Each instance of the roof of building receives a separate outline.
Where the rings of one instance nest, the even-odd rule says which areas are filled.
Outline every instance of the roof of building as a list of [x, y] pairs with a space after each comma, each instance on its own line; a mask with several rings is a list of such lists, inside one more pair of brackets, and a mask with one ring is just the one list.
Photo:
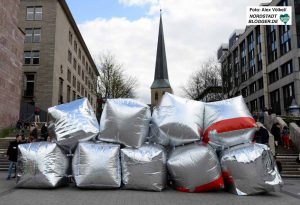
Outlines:
[[88, 58], [91, 63], [91, 65], [95, 71], [97, 76], [99, 76], [99, 72], [95, 63], [91, 55], [81, 34], [77, 25], [69, 8], [65, 0], [58, 0], [58, 1], [62, 7], [65, 12], [68, 19], [77, 37], [85, 52]]
[[168, 72], [166, 55], [164, 37], [162, 20], [162, 16], [160, 14], [160, 19], [159, 30], [157, 48], [156, 62], [155, 71], [154, 82], [152, 83], [151, 88], [169, 88], [171, 87], [168, 79]]

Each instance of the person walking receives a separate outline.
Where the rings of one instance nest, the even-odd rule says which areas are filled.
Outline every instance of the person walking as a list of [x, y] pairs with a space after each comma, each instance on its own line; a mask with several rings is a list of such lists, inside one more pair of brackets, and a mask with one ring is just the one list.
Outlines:
[[275, 142], [275, 146], [278, 147], [279, 143], [281, 140], [281, 130], [280, 125], [277, 121], [276, 123], [274, 123], [271, 129], [271, 132], [274, 137]]
[[39, 107], [35, 107], [34, 113], [35, 115], [35, 122], [40, 122], [40, 108]]
[[8, 175], [6, 179], [9, 180], [11, 179], [12, 169], [14, 168], [15, 170], [15, 176], [13, 177], [12, 178], [15, 178], [16, 176], [16, 165], [18, 157], [18, 145], [22, 143], [22, 136], [18, 134], [17, 136], [16, 134], [16, 139], [17, 140], [10, 142], [9, 146], [7, 150], [7, 154], [9, 162]]
[[289, 131], [287, 126], [284, 126], [282, 132], [282, 139], [284, 148], [290, 149], [290, 140]]
[[256, 143], [259, 143], [268, 145], [269, 141], [269, 134], [267, 130], [261, 125], [257, 125], [259, 126], [258, 132], [257, 130], [255, 136]]

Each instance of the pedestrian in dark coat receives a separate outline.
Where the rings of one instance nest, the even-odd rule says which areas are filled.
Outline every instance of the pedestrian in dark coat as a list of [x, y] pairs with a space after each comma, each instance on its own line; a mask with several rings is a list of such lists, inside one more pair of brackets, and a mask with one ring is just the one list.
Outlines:
[[275, 145], [277, 147], [279, 143], [280, 141], [281, 143], [281, 130], [280, 125], [277, 121], [276, 123], [274, 123], [271, 129], [271, 132], [274, 137]]
[[262, 126], [259, 126], [259, 130], [256, 133], [256, 143], [259, 143], [268, 145], [269, 141], [269, 134], [267, 130]]
[[22, 136], [18, 134], [17, 136], [16, 134], [16, 140], [11, 142], [10, 142], [9, 146], [7, 150], [7, 154], [9, 162], [9, 166], [7, 180], [10, 180], [13, 167], [15, 170], [15, 176], [13, 178], [17, 177], [16, 176], [16, 165], [18, 157], [18, 145], [21, 144], [22, 140]]

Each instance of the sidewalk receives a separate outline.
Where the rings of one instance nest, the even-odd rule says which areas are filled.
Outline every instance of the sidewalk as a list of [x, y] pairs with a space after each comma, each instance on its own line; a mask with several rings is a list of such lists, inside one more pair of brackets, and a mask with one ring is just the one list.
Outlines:
[[[284, 204], [293, 205], [299, 205], [300, 201], [299, 199], [283, 192], [277, 192], [255, 196], [238, 196], [225, 192], [192, 193], [183, 193], [168, 189], [162, 192], [137, 191], [129, 190], [85, 190], [76, 188], [73, 183], [68, 187], [64, 187], [56, 189], [22, 189], [14, 188], [15, 184], [15, 180], [6, 181], [6, 172], [0, 172], [0, 200], [2, 205], [26, 205], [30, 204], [47, 205], [59, 204], [60, 205], [86, 205], [84, 204], [93, 205], [175, 205], [191, 205], [195, 204], [200, 205], [228, 205], [226, 204], [235, 205], [280, 205]], [[286, 180], [286, 184], [283, 190], [287, 192], [296, 193], [299, 189], [300, 180]]]

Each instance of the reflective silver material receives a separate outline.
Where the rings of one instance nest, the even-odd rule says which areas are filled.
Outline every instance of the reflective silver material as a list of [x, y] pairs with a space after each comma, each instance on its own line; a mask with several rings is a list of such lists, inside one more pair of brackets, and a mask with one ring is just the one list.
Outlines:
[[66, 174], [68, 169], [68, 165], [69, 161], [66, 156], [59, 147], [55, 143], [43, 142], [33, 142], [35, 143], [21, 144], [18, 147], [19, 151], [18, 166], [17, 183], [17, 187], [28, 188], [54, 188], [62, 185], [66, 185], [67, 181]]
[[84, 141], [89, 140], [98, 135], [99, 131], [99, 125], [95, 115], [91, 106], [87, 98], [82, 98], [68, 103], [55, 106], [48, 109], [50, 124], [48, 129], [54, 136], [58, 144], [67, 150], [74, 149], [79, 141]]
[[167, 93], [165, 93], [161, 101], [159, 106], [154, 109], [152, 116], [152, 120], [150, 137], [150, 141], [158, 143], [167, 146], [167, 145], [176, 146], [196, 141], [201, 139], [202, 135], [203, 127], [204, 103], [198, 101], [190, 100], [183, 98]]
[[174, 184], [175, 188], [180, 191], [191, 192], [200, 192], [212, 190], [220, 189], [224, 187], [224, 183], [221, 174], [221, 169], [218, 158], [214, 150], [209, 145], [201, 144], [191, 144], [183, 146], [176, 147], [171, 153], [167, 162], [167, 166], [170, 176], [171, 180]]
[[161, 191], [165, 188], [166, 184], [167, 173], [166, 168], [166, 155], [165, 151], [163, 147], [159, 145], [144, 145], [139, 148], [125, 148], [121, 149], [121, 156], [122, 176], [122, 180], [124, 185], [126, 189], [149, 190], [157, 191]]
[[144, 143], [147, 136], [148, 136], [149, 126], [151, 115], [150, 109], [148, 105], [139, 102], [133, 99], [108, 99], [103, 110], [100, 123], [100, 130], [99, 139], [103, 141], [119, 143], [129, 147], [140, 147]]
[[209, 143], [216, 148], [224, 148], [244, 143], [251, 142], [254, 136], [256, 129], [256, 124], [244, 101], [242, 96], [238, 96], [230, 99], [214, 102], [209, 103], [205, 103], [204, 120], [204, 141]]
[[226, 182], [226, 186], [229, 190], [231, 192], [238, 195], [252, 195], [275, 190], [276, 186], [282, 184], [282, 180], [278, 170], [272, 154], [270, 150], [266, 145], [253, 143], [254, 144], [249, 144], [239, 145], [228, 149], [224, 151], [221, 156], [221, 163], [224, 180]]
[[75, 179], [76, 185], [81, 188], [90, 188], [99, 189], [112, 188], [116, 188], [120, 187], [121, 183], [121, 173], [119, 153], [120, 153], [120, 145], [114, 144], [99, 143], [89, 142], [80, 142], [77, 147], [74, 155], [72, 163], [73, 175]]
[[217, 131], [215, 130], [210, 132], [209, 137], [209, 144], [216, 148], [220, 148], [223, 149], [239, 144], [247, 142], [251, 142], [255, 134], [256, 130], [255, 128], [247, 128], [249, 129], [244, 129], [231, 131], [222, 133], [217, 133]]

